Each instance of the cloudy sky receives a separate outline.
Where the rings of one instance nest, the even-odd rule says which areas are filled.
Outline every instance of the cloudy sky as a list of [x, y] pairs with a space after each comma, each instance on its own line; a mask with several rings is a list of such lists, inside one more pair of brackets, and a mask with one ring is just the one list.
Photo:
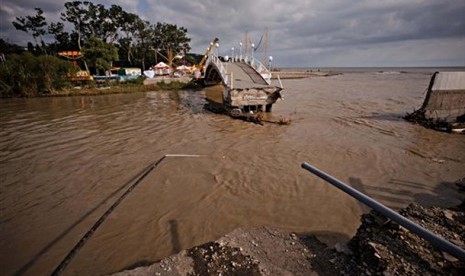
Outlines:
[[[273, 61], [276, 66], [286, 67], [297, 66], [301, 67], [368, 66], [465, 66], [465, 0], [289, 0], [285, 1], [267, 0], [139, 0], [93, 1], [106, 5], [117, 4], [129, 12], [137, 13], [140, 17], [153, 23], [164, 22], [186, 27], [191, 38], [192, 52], [203, 53], [214, 36], [220, 38], [220, 55], [230, 55], [232, 47], [239, 48], [239, 42], [244, 40], [245, 32], [248, 32], [253, 42], [258, 43], [266, 27], [268, 27], [268, 54], [273, 56]], [[35, 6], [42, 8], [48, 21], [57, 21], [66, 1], [60, 0], [0, 0], [0, 37], [12, 43], [24, 44], [32, 38], [26, 34], [15, 30], [11, 23], [17, 16], [33, 15]], [[262, 57], [264, 51], [260, 48], [255, 55]]]

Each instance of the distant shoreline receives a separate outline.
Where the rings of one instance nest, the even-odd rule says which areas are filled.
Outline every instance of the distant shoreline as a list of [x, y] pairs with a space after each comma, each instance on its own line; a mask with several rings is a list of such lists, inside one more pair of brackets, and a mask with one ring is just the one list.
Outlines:
[[331, 71], [310, 71], [306, 70], [308, 71], [273, 71], [272, 74], [272, 79], [277, 79], [279, 75], [280, 80], [281, 79], [298, 79], [312, 77], [322, 77], [338, 75], [342, 74], [342, 73]]
[[378, 72], [390, 72], [413, 73], [433, 73], [437, 71], [465, 71], [465, 66], [452, 66], [422, 67], [412, 66], [410, 67], [283, 67], [279, 68], [278, 72], [319, 72], [317, 71], [326, 72], [351, 73]]

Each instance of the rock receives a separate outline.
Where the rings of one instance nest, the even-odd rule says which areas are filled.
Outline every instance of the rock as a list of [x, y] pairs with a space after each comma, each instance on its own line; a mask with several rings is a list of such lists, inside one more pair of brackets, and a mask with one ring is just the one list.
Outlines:
[[347, 245], [343, 243], [337, 243], [334, 245], [334, 249], [339, 253], [350, 254], [351, 252]]
[[[442, 254], [445, 260], [446, 260], [452, 263], [454, 262], [458, 262], [458, 259], [446, 252], [442, 252]], [[465, 267], [464, 268], [465, 270]]]
[[453, 213], [449, 210], [444, 210], [443, 213], [446, 218], [453, 221], [454, 220], [453, 215]]

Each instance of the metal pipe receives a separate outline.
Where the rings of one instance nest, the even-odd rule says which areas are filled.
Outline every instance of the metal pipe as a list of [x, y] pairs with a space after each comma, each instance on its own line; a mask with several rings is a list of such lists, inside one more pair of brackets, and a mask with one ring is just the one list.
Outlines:
[[465, 250], [439, 236], [438, 236], [389, 208], [366, 195], [353, 188], [339, 180], [312, 166], [305, 162], [301, 164], [302, 168], [314, 174], [338, 188], [387, 217], [395, 221], [404, 227], [413, 232], [429, 242], [434, 246], [445, 252], [449, 253], [460, 260], [465, 261]]

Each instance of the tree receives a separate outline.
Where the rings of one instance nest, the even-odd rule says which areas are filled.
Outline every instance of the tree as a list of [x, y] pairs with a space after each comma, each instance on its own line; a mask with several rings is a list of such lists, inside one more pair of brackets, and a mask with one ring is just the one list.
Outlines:
[[145, 63], [147, 59], [147, 55], [148, 57], [152, 51], [153, 47], [152, 43], [155, 38], [155, 32], [154, 30], [148, 21], [145, 21], [139, 20], [136, 25], [136, 30], [138, 45], [137, 43], [138, 55], [142, 63], [142, 67], [144, 71], [145, 69]]
[[93, 34], [101, 39], [106, 42], [112, 43], [116, 41], [118, 34], [119, 27], [118, 23], [120, 15], [125, 13], [121, 7], [116, 5], [112, 5], [109, 9], [105, 9], [103, 5], [99, 4], [96, 8], [98, 10], [98, 14], [92, 22], [94, 31]]
[[[136, 14], [126, 12], [119, 5], [113, 5], [107, 9], [103, 4], [95, 4], [90, 1], [72, 1], [64, 3], [64, 10], [61, 14], [61, 22], [53, 22], [48, 25], [41, 9], [37, 8], [34, 16], [17, 17], [13, 25], [20, 31], [31, 32], [36, 41], [36, 45], [28, 44], [28, 49], [33, 53], [39, 53], [56, 52], [64, 50], [77, 50], [82, 51], [85, 44], [89, 52], [95, 52], [96, 39], [100, 40], [106, 48], [111, 47], [105, 43], [112, 44], [116, 42], [121, 56], [121, 60], [132, 66], [140, 66], [145, 70], [145, 63], [158, 55], [163, 56], [171, 66], [176, 55], [188, 52], [190, 39], [187, 35], [187, 29], [176, 25], [165, 23], [157, 23], [153, 25], [149, 22], [142, 19]], [[46, 45], [42, 38], [47, 34], [52, 35], [55, 41]], [[64, 31], [68, 22], [73, 28], [69, 33]], [[100, 70], [104, 67], [98, 66], [94, 62], [93, 67]], [[84, 59], [84, 67], [88, 70], [86, 59]], [[92, 62], [96, 61], [95, 56], [88, 54], [94, 58]]]
[[36, 15], [32, 16], [20, 17], [16, 17], [16, 21], [12, 22], [12, 23], [17, 30], [23, 31], [27, 33], [31, 32], [34, 39], [41, 50], [46, 54], [45, 44], [43, 40], [43, 36], [47, 33], [47, 28], [46, 30], [47, 23], [45, 20], [42, 9], [35, 7]]
[[[79, 1], [65, 2], [65, 11], [61, 13], [61, 19], [74, 25], [74, 30], [70, 37], [76, 37], [77, 47], [81, 51], [84, 43], [86, 43], [92, 36], [105, 42], [113, 43], [117, 38], [119, 29], [118, 25], [121, 15], [125, 13], [120, 6], [112, 5], [110, 9], [106, 9], [104, 5], [100, 4], [96, 4], [86, 1], [83, 2]], [[87, 71], [88, 69], [87, 62], [83, 62]]]
[[5, 55], [14, 54], [16, 53], [17, 54], [24, 52], [24, 47], [18, 46], [20, 45], [12, 44], [10, 43], [1, 38], [0, 39], [0, 61], [2, 61], [5, 59]]
[[120, 26], [121, 30], [123, 36], [118, 40], [118, 42], [123, 51], [122, 51], [125, 55], [125, 59], [131, 64], [134, 55], [133, 51], [133, 47], [135, 43], [137, 25], [137, 21], [141, 19], [135, 14], [129, 13], [122, 11], [118, 18], [118, 25]]
[[65, 5], [65, 11], [61, 13], [61, 19], [70, 23], [74, 25], [74, 31], [77, 36], [77, 45], [79, 50], [81, 50], [84, 36], [85, 38], [86, 31], [86, 27], [88, 19], [88, 15], [87, 10], [83, 5], [89, 2], [74, 1], [72, 2], [67, 2], [63, 5]]
[[92, 35], [85, 43], [82, 51], [84, 56], [86, 60], [88, 60], [92, 67], [95, 68], [97, 74], [99, 74], [101, 70], [105, 72], [106, 71], [110, 70], [114, 61], [118, 60], [118, 50], [114, 45], [110, 43], [106, 43], [100, 39]]
[[73, 37], [69, 33], [64, 31], [64, 24], [60, 22], [54, 23], [52, 22], [48, 28], [48, 33], [54, 36], [55, 42], [49, 44], [48, 47], [50, 50], [50, 52], [54, 52], [56, 53], [60, 51], [67, 50], [72, 50], [76, 49], [75, 46], [75, 42], [73, 42]]
[[190, 49], [189, 45], [190, 39], [187, 35], [187, 29], [183, 27], [179, 27], [179, 28], [175, 25], [167, 23], [162, 23], [158, 22], [154, 27], [154, 32], [155, 38], [153, 42], [155, 47], [162, 50], [170, 66], [171, 67], [176, 54], [182, 51], [185, 53], [189, 51]]
[[125, 58], [129, 64], [139, 63], [137, 64], [142, 66], [143, 70], [145, 70], [145, 65], [147, 54], [152, 52], [151, 48], [154, 37], [154, 30], [148, 21], [142, 20], [138, 15], [129, 13], [124, 13], [120, 18], [119, 24], [121, 28], [122, 37], [118, 41], [120, 48], [120, 53], [127, 58]]
[[93, 35], [105, 42], [113, 42], [117, 39], [119, 27], [122, 15], [126, 14], [120, 6], [113, 5], [107, 10], [103, 4], [95, 4], [88, 1], [73, 1], [65, 3], [65, 11], [61, 13], [61, 19], [74, 25], [74, 31], [78, 37], [78, 48], [81, 49], [83, 42]]
[[105, 42], [113, 42], [116, 38], [118, 34], [118, 27], [117, 23], [118, 19], [118, 14], [113, 9], [119, 10], [123, 11], [121, 7], [113, 5], [111, 9], [106, 9], [104, 5], [100, 4], [94, 4], [91, 2], [84, 2], [88, 9], [87, 12], [87, 17], [88, 21], [86, 26], [88, 30], [87, 29], [88, 36], [94, 36], [100, 39]]

